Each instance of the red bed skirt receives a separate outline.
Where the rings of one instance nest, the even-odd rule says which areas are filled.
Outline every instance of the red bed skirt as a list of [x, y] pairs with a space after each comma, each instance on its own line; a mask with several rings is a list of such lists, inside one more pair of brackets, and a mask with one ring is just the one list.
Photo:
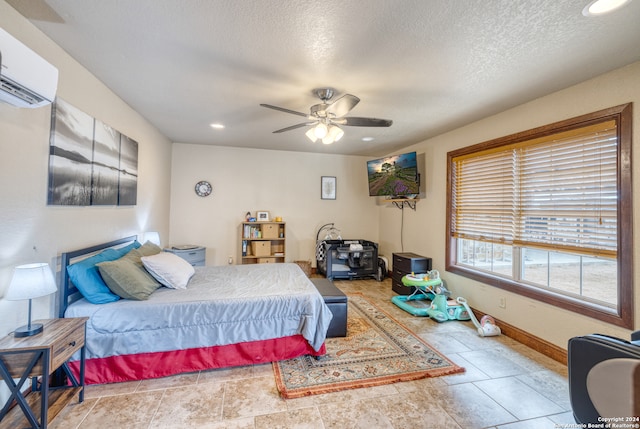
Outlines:
[[[326, 351], [324, 343], [317, 353], [300, 334], [289, 337], [219, 346], [160, 352], [87, 359], [85, 365], [85, 384], [101, 384], [157, 378], [184, 373], [210, 369], [257, 364], [290, 359], [307, 354], [316, 356], [325, 355]], [[80, 365], [79, 360], [68, 363], [74, 375], [78, 378]]]

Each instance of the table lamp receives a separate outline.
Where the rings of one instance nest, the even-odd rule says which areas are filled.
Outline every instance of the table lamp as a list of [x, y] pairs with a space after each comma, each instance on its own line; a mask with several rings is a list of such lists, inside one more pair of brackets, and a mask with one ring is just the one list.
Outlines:
[[149, 241], [159, 246], [160, 246], [160, 237], [158, 232], [154, 231], [148, 231], [143, 234], [143, 243]]
[[57, 289], [53, 275], [49, 266], [47, 263], [35, 263], [18, 266], [14, 268], [13, 276], [7, 293], [5, 299], [13, 301], [29, 299], [28, 324], [17, 328], [14, 332], [15, 337], [25, 337], [35, 335], [43, 331], [43, 325], [39, 323], [33, 325], [31, 321], [32, 299], [48, 295], [54, 293]]

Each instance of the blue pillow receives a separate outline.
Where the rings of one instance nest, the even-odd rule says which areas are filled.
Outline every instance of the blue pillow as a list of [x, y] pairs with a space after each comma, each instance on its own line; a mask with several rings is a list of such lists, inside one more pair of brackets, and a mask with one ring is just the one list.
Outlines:
[[141, 244], [136, 240], [128, 245], [121, 248], [119, 248], [115, 249], [121, 257], [130, 252], [131, 250], [140, 248]]
[[72, 282], [85, 298], [90, 302], [94, 304], [102, 304], [117, 301], [120, 297], [112, 293], [103, 280], [96, 265], [97, 263], [119, 259], [122, 255], [118, 250], [112, 249], [107, 249], [93, 256], [68, 266], [67, 271]]

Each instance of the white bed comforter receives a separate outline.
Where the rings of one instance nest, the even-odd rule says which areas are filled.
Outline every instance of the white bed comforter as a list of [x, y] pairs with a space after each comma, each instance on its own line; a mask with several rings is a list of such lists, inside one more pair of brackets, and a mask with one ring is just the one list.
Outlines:
[[316, 288], [296, 264], [264, 264], [198, 267], [186, 290], [178, 290], [162, 287], [156, 291], [145, 301], [121, 300], [112, 303], [96, 305], [82, 299], [70, 305], [65, 314], [66, 317], [90, 317], [87, 323], [86, 358], [95, 358], [138, 353], [166, 351], [213, 346], [276, 338], [301, 334], [316, 351], [323, 345], [332, 315]]

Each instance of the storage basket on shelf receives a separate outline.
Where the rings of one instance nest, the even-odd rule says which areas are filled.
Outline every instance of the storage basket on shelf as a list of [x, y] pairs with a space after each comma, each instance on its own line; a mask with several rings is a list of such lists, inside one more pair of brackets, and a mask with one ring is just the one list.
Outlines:
[[269, 241], [253, 241], [252, 243], [251, 241], [252, 252], [253, 256], [271, 256], [271, 242]]

